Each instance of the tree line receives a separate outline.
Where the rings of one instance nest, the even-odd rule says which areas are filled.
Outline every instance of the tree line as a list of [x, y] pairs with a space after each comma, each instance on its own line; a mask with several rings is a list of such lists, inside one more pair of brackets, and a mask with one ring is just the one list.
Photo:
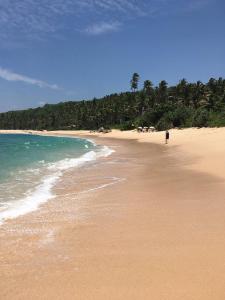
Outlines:
[[214, 127], [225, 126], [225, 80], [222, 78], [216, 79], [212, 78], [205, 84], [200, 81], [194, 83], [190, 83], [183, 79], [175, 86], [169, 86], [165, 80], [161, 81], [156, 87], [150, 80], [145, 80], [143, 87], [139, 88], [139, 83], [140, 77], [138, 73], [134, 73], [129, 84], [132, 91], [108, 95], [100, 99], [96, 99], [85, 101], [70, 101], [57, 104], [47, 104], [42, 107], [18, 111], [11, 111], [0, 114], [0, 129], [31, 129], [35, 130], [84, 129], [92, 130], [97, 129], [102, 126], [106, 128], [117, 128], [122, 130], [131, 129], [138, 126], [155, 126], [157, 130], [163, 130], [175, 127], [181, 128], [190, 127]]

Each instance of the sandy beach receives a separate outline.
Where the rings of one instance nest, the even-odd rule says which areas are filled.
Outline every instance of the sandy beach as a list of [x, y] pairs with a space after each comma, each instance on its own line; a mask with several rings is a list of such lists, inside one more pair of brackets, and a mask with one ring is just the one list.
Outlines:
[[6, 222], [0, 228], [0, 299], [32, 299], [125, 300], [149, 299], [154, 300], [225, 300], [225, 266], [224, 262], [225, 242], [225, 128], [204, 128], [200, 129], [170, 130], [171, 138], [168, 145], [164, 145], [164, 132], [146, 133], [112, 131], [106, 134], [92, 133], [84, 131], [33, 132], [38, 134], [69, 135], [92, 138], [97, 143], [109, 146], [115, 151], [110, 157], [102, 158], [99, 164], [67, 172], [55, 189], [56, 198], [43, 205], [37, 211]]

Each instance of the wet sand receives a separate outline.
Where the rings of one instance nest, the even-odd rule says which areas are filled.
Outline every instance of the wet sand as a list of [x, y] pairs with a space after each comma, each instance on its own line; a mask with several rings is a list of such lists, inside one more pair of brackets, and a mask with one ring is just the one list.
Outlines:
[[[192, 152], [184, 142], [185, 149], [171, 141], [169, 147], [162, 144], [161, 136], [151, 140], [144, 134], [141, 143], [136, 141], [136, 133], [129, 133], [130, 137], [118, 139], [115, 133], [98, 137], [93, 135], [97, 143], [108, 145], [117, 151], [110, 157], [102, 160], [100, 164], [68, 172], [55, 189], [58, 197], [44, 205], [38, 211], [5, 223], [0, 229], [0, 299], [115, 299], [188, 300], [192, 299], [205, 300], [212, 299], [225, 300], [225, 266], [224, 262], [225, 244], [225, 181], [223, 175], [223, 159], [220, 157], [220, 168], [211, 168], [214, 159], [215, 165], [224, 148], [204, 144], [205, 134], [200, 132], [196, 138], [192, 135]], [[199, 152], [198, 142], [202, 145], [202, 156]], [[212, 154], [209, 149], [217, 150], [217, 156]], [[209, 142], [215, 135], [208, 136]], [[203, 163], [207, 158], [209, 165]], [[101, 185], [105, 187], [94, 190]], [[83, 192], [91, 188], [90, 192]]]

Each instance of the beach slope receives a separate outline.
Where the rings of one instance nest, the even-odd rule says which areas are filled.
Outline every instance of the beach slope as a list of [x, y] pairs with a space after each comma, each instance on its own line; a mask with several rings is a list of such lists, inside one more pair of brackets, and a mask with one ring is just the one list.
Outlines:
[[[171, 130], [171, 138], [168, 145], [164, 145], [164, 133], [142, 133], [113, 131], [107, 134], [102, 134], [83, 132], [53, 132], [40, 134], [72, 135], [93, 138], [96, 143], [107, 145], [115, 150], [111, 157], [105, 158], [95, 167], [79, 171], [79, 189], [76, 182], [78, 174], [73, 170], [65, 180], [71, 180], [70, 188], [63, 194], [59, 194], [63, 189], [63, 180], [56, 189], [58, 197], [33, 213], [5, 223], [0, 229], [1, 244], [0, 249], [0, 299], [85, 299], [133, 300], [140, 299], [163, 300], [185, 300], [196, 299], [200, 300], [225, 299], [225, 266], [224, 262], [225, 244], [225, 128], [218, 129], [197, 129]], [[105, 179], [102, 188], [94, 189], [97, 178]], [[109, 177], [114, 180], [107, 184]], [[86, 188], [81, 193], [81, 186]]]

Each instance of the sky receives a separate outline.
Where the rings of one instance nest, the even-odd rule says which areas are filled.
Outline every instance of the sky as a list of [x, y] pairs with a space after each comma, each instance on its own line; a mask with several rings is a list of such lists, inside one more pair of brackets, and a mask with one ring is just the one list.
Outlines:
[[87, 0], [0, 0], [0, 112], [42, 106], [47, 103], [57, 103], [63, 101], [89, 99], [117, 92], [130, 90], [129, 82], [133, 73], [137, 71], [140, 75], [140, 89], [144, 80], [149, 79], [156, 85], [162, 80], [166, 80], [170, 86], [184, 78], [191, 82], [199, 80], [206, 83], [210, 77], [225, 77], [225, 0]]

